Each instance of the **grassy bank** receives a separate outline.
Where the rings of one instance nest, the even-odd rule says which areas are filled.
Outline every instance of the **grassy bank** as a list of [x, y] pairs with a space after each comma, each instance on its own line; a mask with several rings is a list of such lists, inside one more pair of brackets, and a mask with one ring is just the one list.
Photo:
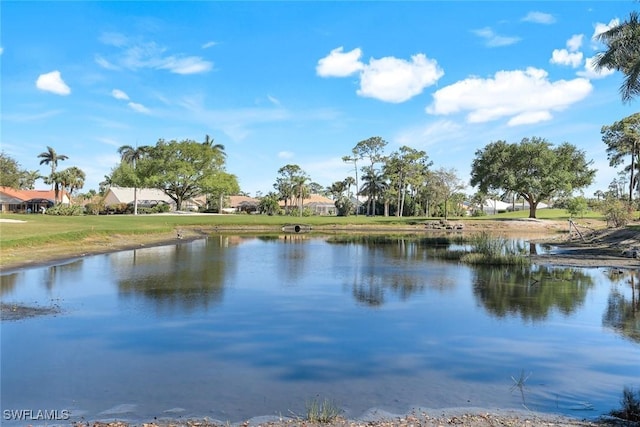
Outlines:
[[[303, 224], [311, 226], [316, 232], [331, 232], [338, 230], [353, 232], [357, 231], [422, 232], [426, 222], [439, 220], [439, 218], [411, 217], [368, 217], [364, 216], [336, 217], [307, 217], [248, 215], [122, 215], [65, 217], [61, 216], [2, 214], [0, 219], [24, 221], [20, 223], [0, 222], [0, 267], [4, 268], [73, 257], [90, 253], [98, 253], [175, 241], [179, 230], [183, 238], [193, 238], [219, 231], [239, 232], [244, 231], [279, 231], [286, 224]], [[527, 218], [529, 212], [515, 212], [475, 218], [451, 218], [450, 223], [465, 223], [465, 229], [482, 229], [487, 224], [512, 224], [514, 220]], [[540, 210], [538, 218], [558, 221], [569, 219], [564, 210]]]

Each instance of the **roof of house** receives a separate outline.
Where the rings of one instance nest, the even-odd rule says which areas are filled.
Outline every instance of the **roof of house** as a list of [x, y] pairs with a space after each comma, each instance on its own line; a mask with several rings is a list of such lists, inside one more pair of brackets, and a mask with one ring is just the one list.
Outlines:
[[[169, 203], [173, 203], [172, 199], [161, 190], [157, 189], [141, 188], [137, 190], [137, 197], [138, 201], [145, 200], [153, 200], [164, 201]], [[113, 186], [108, 189], [120, 203], [129, 203], [134, 201], [134, 188], [122, 187], [115, 187]]]
[[[8, 197], [18, 199], [22, 201], [26, 201], [32, 199], [45, 199], [53, 201], [55, 198], [55, 190], [17, 190], [13, 188], [9, 187], [0, 187], [0, 193], [1, 193]], [[59, 193], [59, 197], [64, 195], [68, 196], [66, 192], [60, 191]]]
[[305, 198], [303, 201], [304, 206], [305, 205], [310, 204], [312, 203], [317, 205], [320, 204], [325, 204], [333, 206], [335, 206], [335, 201], [327, 197], [317, 194], [311, 194], [309, 198]]
[[234, 208], [239, 206], [240, 204], [245, 202], [258, 204], [259, 200], [251, 197], [239, 195], [228, 196], [230, 207]]

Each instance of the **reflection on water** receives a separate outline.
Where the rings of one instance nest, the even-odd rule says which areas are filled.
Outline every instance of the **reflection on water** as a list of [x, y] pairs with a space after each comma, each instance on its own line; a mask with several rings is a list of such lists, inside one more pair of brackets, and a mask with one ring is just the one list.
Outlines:
[[[624, 336], [640, 344], [640, 272], [636, 271], [613, 270], [613, 278], [618, 286], [612, 287], [611, 292], [607, 301], [607, 309], [603, 316], [603, 325], [613, 329]], [[624, 292], [624, 288], [620, 289], [622, 285], [630, 292]], [[630, 297], [626, 296], [630, 293]]]
[[[459, 248], [462, 243], [418, 236], [389, 236], [321, 237], [306, 235], [233, 236], [219, 235], [197, 241], [91, 257], [56, 266], [27, 269], [0, 276], [2, 302], [41, 303], [55, 297], [65, 313], [61, 316], [35, 318], [2, 323], [1, 402], [2, 409], [67, 409], [88, 419], [104, 418], [147, 419], [170, 412], [171, 416], [204, 416], [233, 421], [290, 411], [303, 414], [306, 401], [318, 395], [335, 399], [349, 417], [357, 417], [373, 406], [401, 414], [416, 405], [435, 408], [466, 406], [493, 408], [522, 408], [525, 393], [527, 408], [582, 417], [601, 414], [617, 406], [621, 389], [640, 378], [640, 341], [638, 272], [552, 267], [477, 268], [446, 261], [435, 252]], [[513, 385], [524, 375], [527, 379], [523, 390]]]
[[502, 268], [478, 267], [474, 271], [473, 289], [474, 293], [491, 314], [501, 317], [517, 314], [527, 320], [538, 321], [546, 319], [553, 308], [568, 316], [583, 304], [588, 291], [593, 285], [593, 279], [588, 273], [577, 268], [553, 268], [541, 266], [525, 266], [506, 269]]

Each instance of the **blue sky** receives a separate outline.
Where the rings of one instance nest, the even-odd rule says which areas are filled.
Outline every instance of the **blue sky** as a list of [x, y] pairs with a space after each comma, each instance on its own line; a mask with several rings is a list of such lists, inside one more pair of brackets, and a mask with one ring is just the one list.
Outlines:
[[633, 1], [565, 1], [283, 2], [127, 2], [42, 2], [4, 1], [0, 4], [1, 34], [1, 149], [27, 169], [49, 170], [35, 157], [49, 145], [70, 158], [58, 167], [78, 166], [88, 174], [84, 191], [95, 188], [119, 161], [117, 148], [122, 145], [154, 145], [159, 138], [203, 140], [207, 133], [227, 148], [227, 171], [238, 176], [243, 192], [271, 191], [279, 168], [289, 163], [299, 164], [315, 181], [325, 186], [352, 174], [352, 166], [341, 162], [357, 142], [378, 135], [388, 141], [387, 155], [403, 145], [425, 150], [436, 167], [454, 168], [467, 183], [475, 152], [494, 140], [519, 141], [524, 137], [540, 136], [555, 144], [569, 142], [584, 150], [598, 170], [596, 181], [587, 191], [604, 190], [618, 171], [609, 167], [599, 129], [638, 111], [638, 100], [623, 105], [618, 90], [623, 78], [619, 72], [594, 73], [588, 60], [601, 49], [592, 36], [625, 17], [637, 6]]

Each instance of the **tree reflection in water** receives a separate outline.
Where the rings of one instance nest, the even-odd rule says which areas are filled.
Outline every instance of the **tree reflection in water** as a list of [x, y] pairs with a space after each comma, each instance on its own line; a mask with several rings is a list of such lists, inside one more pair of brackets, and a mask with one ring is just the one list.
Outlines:
[[351, 276], [346, 285], [351, 287], [353, 297], [361, 304], [371, 307], [379, 307], [385, 303], [387, 294], [391, 293], [402, 300], [407, 300], [412, 296], [423, 291], [428, 286], [437, 288], [441, 290], [454, 285], [454, 282], [436, 273], [426, 277], [422, 269], [424, 260], [434, 257], [434, 250], [445, 250], [451, 243], [451, 239], [444, 237], [427, 237], [376, 235], [356, 235], [335, 236], [327, 240], [331, 244], [353, 245], [357, 247], [363, 246], [367, 249], [356, 256], [351, 260], [352, 268]]
[[[628, 271], [612, 269], [609, 276], [612, 280], [620, 282], [612, 287], [607, 303], [607, 308], [603, 316], [602, 322], [604, 326], [611, 328], [625, 337], [635, 342], [640, 342], [640, 272], [636, 271]], [[626, 295], [625, 288], [620, 290], [619, 285], [629, 285], [630, 294], [630, 298]]]
[[570, 314], [583, 304], [588, 290], [594, 285], [592, 277], [584, 272], [577, 268], [568, 268], [537, 266], [530, 266], [497, 268], [481, 267], [475, 268], [473, 286], [474, 294], [489, 312], [499, 317], [503, 317], [511, 315], [520, 315], [524, 320], [538, 321], [546, 319], [552, 309], [556, 309], [565, 314]]
[[234, 260], [228, 258], [225, 248], [230, 244], [228, 236], [216, 236], [197, 242], [137, 250], [125, 256], [111, 256], [117, 276], [119, 295], [123, 298], [134, 298], [142, 296], [146, 300], [153, 303], [158, 310], [179, 312], [184, 311], [189, 312], [199, 309], [208, 308], [213, 304], [217, 305], [222, 301], [225, 272], [234, 266]]

